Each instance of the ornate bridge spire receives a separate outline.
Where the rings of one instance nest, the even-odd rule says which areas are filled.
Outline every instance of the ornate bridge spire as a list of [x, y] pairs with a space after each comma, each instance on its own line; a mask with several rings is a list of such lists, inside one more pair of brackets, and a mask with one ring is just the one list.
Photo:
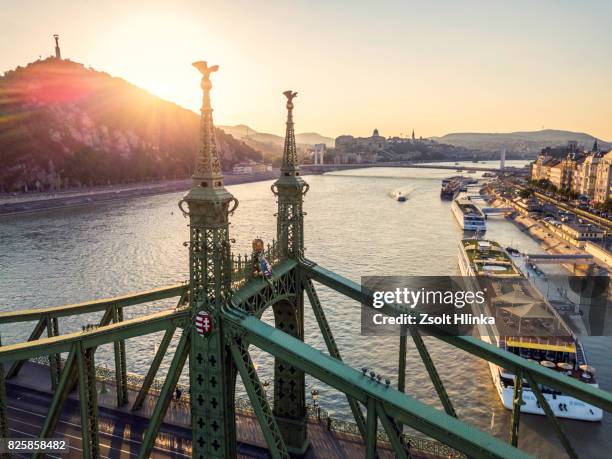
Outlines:
[[206, 61], [199, 61], [191, 64], [200, 71], [202, 75], [201, 84], [203, 91], [203, 95], [201, 111], [200, 134], [200, 144], [196, 161], [196, 165], [193, 177], [195, 184], [200, 186], [213, 188], [223, 186], [223, 176], [216, 144], [210, 97], [210, 92], [212, 85], [210, 78], [211, 73], [215, 72], [219, 69], [219, 65], [209, 67]]
[[287, 102], [286, 106], [288, 114], [287, 113], [286, 132], [283, 159], [281, 171], [286, 176], [295, 176], [299, 175], [299, 169], [295, 137], [294, 128], [293, 116], [292, 112], [294, 107], [292, 100], [297, 96], [297, 92], [293, 92], [292, 90], [288, 90], [283, 93], [287, 97]]
[[[220, 317], [221, 311], [229, 303], [231, 295], [231, 253], [229, 231], [229, 215], [236, 209], [238, 202], [223, 186], [223, 177], [215, 141], [210, 98], [211, 83], [210, 74], [218, 70], [218, 66], [209, 67], [205, 61], [192, 64], [202, 73], [201, 86], [203, 90], [199, 147], [192, 187], [179, 205], [182, 211], [189, 216], [190, 239], [189, 246], [190, 279], [189, 290], [189, 301], [192, 323], [189, 329], [189, 346], [191, 399], [199, 402], [191, 404], [193, 446], [192, 457], [221, 458], [236, 458], [234, 395], [236, 370], [224, 340], [223, 324]], [[200, 336], [193, 324], [202, 313], [207, 318], [210, 329], [207, 336]], [[186, 202], [188, 209], [183, 208]]]

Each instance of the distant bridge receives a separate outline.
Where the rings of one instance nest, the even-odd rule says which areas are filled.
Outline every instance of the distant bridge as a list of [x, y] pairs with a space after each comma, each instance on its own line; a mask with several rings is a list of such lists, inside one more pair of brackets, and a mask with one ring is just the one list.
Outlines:
[[368, 168], [392, 167], [429, 169], [456, 170], [482, 172], [518, 172], [523, 170], [523, 168], [511, 167], [506, 167], [502, 169], [496, 168], [477, 166], [451, 165], [415, 163], [408, 161], [395, 161], [391, 162], [364, 163], [352, 164], [306, 164], [299, 166], [303, 174], [321, 174], [335, 171]]

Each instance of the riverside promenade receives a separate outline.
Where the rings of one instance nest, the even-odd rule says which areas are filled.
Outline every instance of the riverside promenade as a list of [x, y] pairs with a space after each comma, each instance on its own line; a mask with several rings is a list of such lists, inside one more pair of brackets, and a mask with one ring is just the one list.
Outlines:
[[[120, 185], [67, 190], [56, 192], [36, 192], [13, 194], [0, 194], [0, 216], [41, 211], [113, 201], [121, 199], [138, 197], [177, 192], [186, 192], [193, 182], [189, 179], [181, 179]], [[226, 174], [225, 183], [230, 185], [276, 179], [280, 173], [276, 170], [250, 174]]]
[[[129, 404], [119, 409], [116, 405], [116, 393], [113, 383], [98, 380], [98, 403], [100, 408], [99, 431], [102, 458], [136, 457], [149, 419], [158, 398], [157, 392], [153, 388], [146, 398], [141, 409], [137, 411], [131, 411], [130, 407], [137, 393], [133, 387], [128, 390]], [[53, 393], [49, 382], [48, 367], [39, 363], [27, 362], [17, 377], [7, 380], [7, 403], [11, 436], [17, 438], [36, 438], [40, 432]], [[359, 436], [338, 430], [333, 422], [329, 424], [326, 419], [313, 417], [308, 420], [308, 433], [311, 445], [306, 454], [305, 459], [336, 459], [365, 457], [365, 448]], [[172, 401], [159, 434], [151, 458], [191, 458], [191, 439], [189, 402], [186, 396]], [[239, 458], [269, 458], [264, 438], [254, 413], [248, 408], [238, 403], [236, 419]], [[67, 457], [81, 458], [81, 430], [77, 390], [74, 390], [67, 401], [53, 438], [66, 438], [70, 444], [70, 451]], [[411, 452], [413, 458], [438, 458], [447, 456], [418, 449], [439, 449], [441, 453], [448, 448], [425, 439], [423, 444], [415, 442]], [[381, 459], [395, 457], [388, 442], [379, 441], [378, 454]]]

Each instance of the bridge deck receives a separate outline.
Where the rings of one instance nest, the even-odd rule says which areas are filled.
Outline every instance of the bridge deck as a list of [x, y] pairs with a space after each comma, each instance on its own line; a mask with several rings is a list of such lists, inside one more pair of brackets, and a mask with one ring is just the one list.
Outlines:
[[[115, 407], [116, 397], [113, 383], [106, 383], [107, 394], [98, 394], [100, 417], [101, 450], [103, 457], [136, 457], [143, 434], [158, 397], [154, 390], [146, 399], [140, 412], [132, 412], [129, 407], [136, 396], [136, 391], [129, 389], [130, 405], [120, 408]], [[33, 437], [38, 435], [51, 400], [52, 392], [49, 381], [49, 367], [28, 361], [17, 377], [7, 380], [7, 390], [9, 414], [9, 426], [13, 437]], [[190, 457], [191, 448], [189, 403], [173, 401], [166, 416], [164, 424], [160, 430], [152, 458]], [[308, 425], [308, 434], [312, 445], [306, 455], [306, 459], [365, 457], [365, 448], [359, 436], [327, 429], [326, 423], [311, 419]], [[268, 454], [260, 427], [253, 413], [239, 410], [237, 414], [237, 431], [240, 458], [266, 458]], [[74, 391], [65, 405], [55, 437], [67, 436], [71, 445], [71, 451], [68, 457], [81, 457], [81, 434], [78, 401], [78, 391]], [[378, 449], [380, 458], [394, 458], [390, 444], [380, 443]], [[431, 458], [436, 457], [425, 453], [419, 454], [412, 453], [415, 458]], [[98, 393], [102, 386], [98, 382]]]

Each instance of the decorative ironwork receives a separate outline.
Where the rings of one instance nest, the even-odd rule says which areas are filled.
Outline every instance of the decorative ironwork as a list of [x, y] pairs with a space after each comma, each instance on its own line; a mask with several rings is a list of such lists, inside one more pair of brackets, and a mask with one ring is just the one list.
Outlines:
[[[205, 61], [193, 64], [202, 74], [203, 101], [201, 119], [201, 139], [193, 185], [183, 200], [187, 205], [190, 224], [190, 235], [189, 252], [190, 274], [189, 301], [192, 322], [188, 327], [191, 333], [191, 346], [189, 354], [190, 382], [191, 396], [194, 401], [191, 405], [193, 440], [193, 456], [197, 458], [231, 458], [236, 456], [236, 438], [234, 414], [234, 400], [236, 369], [224, 341], [220, 311], [230, 302], [232, 271], [229, 231], [229, 214], [236, 209], [238, 201], [223, 187], [222, 174], [215, 142], [210, 99], [210, 74], [218, 70], [218, 66], [209, 67]], [[203, 309], [209, 313], [215, 326], [206, 337], [199, 336], [193, 324], [196, 314]], [[180, 208], [184, 211], [181, 201]]]
[[[252, 255], [246, 254], [232, 254], [231, 256], [232, 290], [237, 290], [247, 282], [253, 278], [254, 267]], [[271, 244], [268, 243], [264, 251], [264, 257], [274, 266], [280, 259], [280, 250], [277, 242], [273, 239]]]
[[[216, 65], [209, 67], [206, 61], [193, 62], [193, 66], [199, 70], [202, 75], [201, 84], [203, 95], [201, 110], [200, 127], [200, 142], [193, 179], [199, 185], [205, 184], [208, 186], [222, 186], [222, 182], [223, 178], [215, 137], [210, 96], [210, 92], [212, 85], [210, 78], [211, 73], [218, 71], [220, 66]], [[221, 182], [219, 183], [207, 183], [209, 182]]]

